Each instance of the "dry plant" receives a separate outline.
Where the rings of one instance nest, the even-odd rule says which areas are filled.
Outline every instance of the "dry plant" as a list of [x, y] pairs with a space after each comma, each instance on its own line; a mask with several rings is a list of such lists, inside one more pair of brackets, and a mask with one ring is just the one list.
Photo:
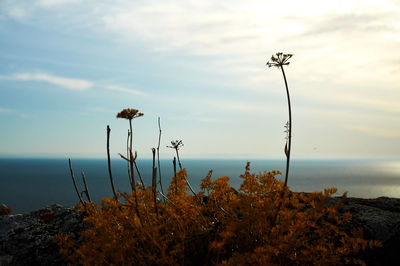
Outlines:
[[135, 150], [135, 156], [133, 156], [133, 152], [132, 145], [133, 141], [132, 120], [139, 117], [143, 116], [143, 113], [140, 112], [136, 109], [126, 108], [128, 109], [123, 109], [122, 111], [117, 114], [117, 118], [123, 118], [129, 120], [130, 134], [128, 134], [129, 142], [129, 154], [128, 158], [120, 154], [120, 156], [128, 162], [129, 162], [130, 168], [129, 173], [130, 171], [130, 181], [132, 188], [132, 190], [136, 190], [136, 185], [133, 166], [135, 165], [135, 167], [139, 175], [139, 177], [142, 183], [142, 187], [144, 185], [140, 175], [139, 170], [136, 164], [137, 153]]
[[[335, 206], [327, 206], [326, 201], [337, 189], [326, 189], [322, 192], [306, 193], [290, 192], [283, 182], [276, 179], [277, 171], [266, 172], [259, 174], [250, 174], [250, 166], [247, 164], [240, 190], [236, 194], [228, 184], [229, 178], [225, 176], [212, 180], [211, 172], [202, 180], [201, 187], [202, 191], [195, 196], [188, 194], [187, 175], [185, 169], [180, 170], [172, 179], [166, 196], [168, 200], [161, 202], [154, 201], [154, 187], [149, 187], [136, 193], [124, 194], [124, 202], [109, 198], [104, 198], [100, 207], [94, 203], [79, 204], [76, 208], [84, 213], [84, 222], [89, 225], [81, 234], [81, 242], [77, 243], [69, 239], [67, 235], [57, 235], [55, 239], [64, 258], [73, 265], [320, 265], [365, 264], [357, 258], [357, 252], [379, 246], [380, 242], [363, 239], [362, 232], [359, 228], [350, 232], [343, 229], [351, 218], [351, 213], [338, 214], [338, 209], [345, 200], [345, 194]], [[277, 205], [281, 206], [276, 215]]]
[[284, 151], [287, 158], [286, 163], [285, 182], [285, 186], [287, 186], [289, 170], [290, 159], [291, 149], [292, 125], [291, 105], [289, 91], [286, 77], [285, 72], [283, 66], [291, 64], [288, 60], [294, 55], [290, 54], [277, 53], [271, 57], [270, 61], [267, 62], [268, 67], [276, 67], [281, 69], [283, 76], [286, 90], [288, 106], [289, 117], [289, 121], [286, 124], [287, 135], [286, 140]]
[[181, 147], [185, 145], [183, 144], [182, 140], [174, 140], [176, 141], [171, 141], [171, 146], [166, 146], [169, 148], [175, 149], [178, 161], [179, 167], [181, 170], [182, 168], [182, 166], [180, 161], [179, 152], [178, 152]]

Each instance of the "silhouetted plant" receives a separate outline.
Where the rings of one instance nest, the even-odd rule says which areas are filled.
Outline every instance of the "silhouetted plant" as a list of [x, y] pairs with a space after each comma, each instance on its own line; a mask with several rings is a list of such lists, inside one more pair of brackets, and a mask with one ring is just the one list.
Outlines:
[[[176, 166], [176, 157], [174, 157], [173, 162], [174, 177], [175, 182], [176, 182], [177, 179], [176, 178], [177, 167]], [[177, 187], [177, 184], [175, 183], [175, 187]]]
[[82, 179], [84, 186], [84, 190], [80, 192], [79, 191], [74, 175], [72, 167], [71, 161], [72, 160], [68, 159], [70, 172], [74, 187], [77, 194], [80, 202], [81, 204], [85, 204], [86, 203], [83, 199], [81, 194], [85, 194], [88, 201], [89, 202], [91, 202], [91, 199], [90, 195], [86, 181], [85, 175], [83, 171], [81, 173]]
[[[169, 148], [175, 149], [177, 157], [180, 170], [182, 170], [182, 167], [179, 156], [179, 152], [178, 152], [181, 147], [184, 146], [182, 140], [174, 140], [176, 141], [171, 141], [171, 146], [166, 146]], [[189, 182], [186, 175], [186, 182], [188, 186], [188, 187], [192, 193], [196, 196], [196, 194]], [[174, 156], [174, 171], [176, 171], [176, 160]]]
[[81, 194], [78, 189], [75, 179], [71, 163], [71, 161], [72, 160], [68, 159], [70, 172], [74, 187], [77, 194], [80, 202], [82, 203], [80, 204], [84, 204], [84, 202], [81, 196]]
[[91, 202], [91, 199], [87, 185], [85, 175], [83, 170], [81, 173], [81, 174], [85, 190], [80, 193], [84, 193], [86, 196], [89, 202]]
[[181, 170], [182, 168], [182, 166], [180, 161], [178, 149], [179, 151], [180, 147], [184, 146], [183, 142], [181, 141], [183, 140], [174, 140], [176, 141], [171, 141], [171, 146], [166, 146], [169, 148], [175, 149], [178, 161], [178, 163]]
[[[129, 159], [124, 157], [125, 156], [119, 155], [130, 163], [130, 169], [131, 179], [132, 189], [136, 191], [136, 184], [134, 176], [134, 170], [133, 165], [136, 164], [135, 162], [137, 154], [135, 153], [136, 156], [133, 156], [132, 144], [133, 140], [132, 120], [139, 117], [143, 116], [143, 113], [140, 112], [136, 109], [126, 108], [128, 109], [123, 109], [122, 111], [117, 114], [117, 118], [123, 118], [129, 120], [130, 134], [129, 156]], [[136, 170], [138, 170], [137, 166], [135, 165], [136, 166]], [[143, 181], [142, 184], [143, 186]]]
[[[138, 206], [138, 200], [137, 195], [136, 182], [134, 176], [134, 167], [133, 169], [134, 163], [137, 169], [137, 167], [135, 161], [137, 157], [137, 153], [135, 151], [135, 156], [133, 155], [132, 146], [133, 139], [132, 120], [139, 117], [143, 116], [143, 113], [140, 112], [136, 109], [132, 109], [128, 108], [123, 110], [117, 114], [117, 118], [123, 118], [128, 120], [129, 121], [130, 131], [130, 138], [129, 155], [129, 159], [124, 157], [123, 155], [119, 154], [122, 158], [129, 162], [130, 168], [131, 179], [132, 189], [134, 193], [135, 206], [135, 210], [141, 224], [142, 222], [140, 212]], [[143, 183], [142, 181], [142, 185], [143, 187]]]
[[156, 179], [157, 175], [157, 169], [155, 166], [155, 157], [156, 149], [154, 148], [152, 148], [153, 161], [152, 168], [152, 186], [154, 201], [155, 211], [158, 217], [157, 200], [157, 183]]
[[[346, 195], [334, 206], [327, 206], [326, 202], [336, 189], [326, 189], [322, 192], [306, 193], [290, 192], [286, 185], [274, 177], [280, 173], [275, 171], [258, 174], [250, 174], [250, 168], [248, 163], [245, 172], [241, 177], [243, 181], [238, 193], [234, 193], [228, 182], [229, 178], [224, 176], [211, 181], [211, 171], [201, 183], [202, 192], [195, 196], [203, 198], [205, 191], [208, 191], [208, 200], [200, 202], [193, 196], [189, 195], [185, 169], [180, 170], [173, 178], [168, 189], [168, 201], [155, 203], [153, 190], [151, 186], [134, 194], [123, 194], [125, 202], [104, 198], [100, 208], [94, 202], [76, 206], [85, 214], [83, 221], [89, 225], [81, 234], [80, 244], [68, 239], [68, 235], [56, 235], [55, 240], [60, 247], [60, 253], [73, 264], [78, 265], [238, 265], [332, 265], [355, 264], [366, 265], [356, 256], [359, 251], [380, 246], [379, 241], [365, 240], [360, 228], [349, 231], [344, 230], [344, 226], [351, 220], [349, 211], [339, 216], [338, 209], [345, 200]], [[139, 199], [140, 218], [135, 210], [135, 199]], [[281, 206], [278, 213], [278, 219], [275, 219], [277, 205]], [[286, 196], [281, 197], [282, 190]]]
[[108, 169], [110, 181], [111, 186], [114, 198], [115, 199], [117, 199], [117, 195], [115, 189], [114, 184], [111, 167], [110, 155], [109, 142], [111, 129], [110, 128], [108, 124], [107, 126], [107, 146], [106, 144], [107, 150], [107, 155]]
[[158, 117], [158, 122], [159, 134], [157, 150], [157, 162], [158, 166], [159, 180], [161, 192], [164, 194], [164, 192], [162, 184], [162, 180], [161, 171], [160, 162], [159, 153], [161, 138], [161, 134], [162, 132], [160, 122], [160, 117]]
[[286, 161], [286, 166], [285, 181], [284, 185], [287, 186], [289, 170], [290, 159], [291, 149], [292, 125], [291, 105], [289, 91], [286, 77], [285, 72], [283, 66], [285, 65], [289, 65], [290, 63], [288, 60], [294, 55], [290, 54], [277, 53], [271, 57], [270, 61], [267, 62], [268, 67], [276, 67], [281, 69], [283, 76], [286, 90], [288, 105], [289, 116], [289, 120], [286, 125], [287, 131], [287, 137], [285, 145], [285, 149], [284, 149], [287, 160]]

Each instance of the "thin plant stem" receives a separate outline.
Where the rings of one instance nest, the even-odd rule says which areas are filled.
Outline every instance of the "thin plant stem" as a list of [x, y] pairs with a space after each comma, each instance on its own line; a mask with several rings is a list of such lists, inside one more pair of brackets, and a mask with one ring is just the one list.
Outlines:
[[174, 175], [175, 185], [175, 193], [177, 193], [177, 182], [176, 169], [177, 171], [176, 166], [176, 157], [174, 157], [173, 162]]
[[200, 200], [190, 184], [186, 175], [184, 177], [188, 187], [189, 187], [189, 189], [200, 202], [202, 201]]
[[131, 177], [133, 185], [132, 186], [132, 190], [134, 193], [136, 212], [141, 223], [143, 223], [142, 222], [139, 210], [138, 197], [137, 195], [136, 184], [133, 172], [134, 172], [133, 169], [134, 158], [133, 155], [132, 150], [130, 150], [130, 158], [129, 162], [130, 162], [131, 173]]
[[179, 166], [180, 169], [182, 169], [182, 167], [179, 156], [178, 147], [175, 148], [176, 152]]
[[144, 183], [142, 179], [141, 174], [137, 165], [136, 160], [134, 160], [134, 165], [139, 177], [140, 181], [142, 185], [143, 190], [145, 187]]
[[152, 168], [153, 169], [152, 174], [152, 188], [154, 200], [155, 211], [158, 217], [157, 200], [157, 191], [156, 189], [157, 185], [156, 181], [157, 173], [157, 168], [155, 166], [155, 157], [156, 149], [154, 148], [152, 148], [153, 159], [153, 163]]
[[134, 165], [134, 159], [132, 151], [130, 149], [130, 154], [129, 161], [131, 178], [131, 187], [132, 191], [135, 191], [135, 196], [136, 194], [136, 184], [135, 180], [133, 167]]
[[79, 200], [82, 203], [80, 204], [84, 204], [84, 202], [79, 192], [74, 176], [73, 172], [70, 158], [68, 159], [69, 163], [69, 166], [72, 179], [75, 190], [78, 196]]
[[287, 186], [289, 170], [290, 159], [291, 149], [291, 141], [292, 133], [291, 135], [292, 129], [292, 124], [291, 105], [289, 91], [286, 77], [283, 66], [281, 65], [280, 67], [283, 75], [286, 89], [288, 105], [289, 118], [288, 131], [288, 145], [287, 152], [286, 156], [287, 156], [286, 166], [285, 181], [284, 185]]
[[[132, 155], [132, 146], [133, 138], [132, 123], [132, 119], [129, 119], [130, 131], [130, 152]], [[130, 167], [131, 165], [130, 169], [131, 173], [131, 178], [133, 185], [132, 187], [135, 187], [136, 186], [135, 182], [134, 173], [133, 165], [131, 162]], [[132, 156], [131, 161], [133, 158]]]
[[[128, 176], [131, 187], [132, 187], [132, 181], [130, 171], [130, 167], [129, 160], [127, 160], [127, 166], [128, 172]], [[128, 129], [127, 142], [127, 157], [125, 158], [129, 158], [129, 141], [131, 134], [129, 130]]]
[[107, 126], [107, 151], [108, 165], [108, 169], [110, 180], [111, 185], [113, 194], [114, 195], [114, 199], [117, 199], [117, 193], [116, 195], [113, 179], [111, 167], [110, 154], [109, 144], [110, 134], [111, 129], [110, 128], [108, 124]]
[[158, 117], [159, 136], [158, 140], [157, 153], [157, 161], [159, 177], [159, 181], [161, 192], [164, 193], [163, 187], [162, 184], [162, 180], [161, 171], [160, 162], [159, 153], [161, 137], [162, 129], [161, 131], [160, 121], [160, 117]]
[[81, 172], [83, 183], [84, 183], [85, 191], [86, 196], [89, 202], [91, 202], [91, 199], [87, 185], [85, 176], [84, 171]]
[[[130, 131], [130, 149], [132, 153], [133, 132], [132, 129], [132, 119], [129, 119]], [[144, 183], [141, 177], [141, 175], [138, 167], [135, 160], [134, 159], [133, 163], [138, 174], [140, 180], [142, 184], [143, 189], [144, 187]], [[134, 176], [134, 170], [132, 166], [130, 172], [131, 170], [132, 181], [134, 184], [135, 187]]]

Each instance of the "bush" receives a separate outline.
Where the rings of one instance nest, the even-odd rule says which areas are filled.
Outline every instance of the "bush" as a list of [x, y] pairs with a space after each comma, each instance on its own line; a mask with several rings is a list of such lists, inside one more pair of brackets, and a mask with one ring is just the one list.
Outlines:
[[[287, 186], [274, 177], [280, 173], [275, 171], [258, 174], [250, 174], [250, 167], [248, 163], [245, 172], [241, 177], [243, 181], [239, 191], [235, 191], [228, 183], [229, 177], [221, 177], [212, 181], [211, 172], [202, 180], [201, 187], [202, 191], [196, 195], [188, 195], [187, 178], [185, 168], [178, 172], [172, 180], [164, 200], [155, 202], [152, 188], [138, 189], [130, 194], [120, 193], [124, 201], [107, 198], [102, 200], [101, 208], [90, 202], [76, 207], [85, 214], [84, 220], [89, 226], [81, 235], [82, 243], [76, 244], [65, 235], [58, 235], [55, 240], [60, 245], [60, 253], [73, 264], [92, 265], [104, 265], [108, 264], [127, 265], [210, 265], [218, 264], [237, 265], [334, 265], [350, 263], [363, 264], [356, 256], [359, 251], [380, 245], [377, 241], [363, 240], [361, 228], [348, 233], [343, 226], [351, 220], [351, 214], [338, 215], [338, 208], [345, 199], [346, 195], [334, 206], [328, 207], [325, 202], [337, 189], [325, 189], [324, 192], [302, 193], [290, 192]], [[135, 206], [137, 196], [138, 208]]]

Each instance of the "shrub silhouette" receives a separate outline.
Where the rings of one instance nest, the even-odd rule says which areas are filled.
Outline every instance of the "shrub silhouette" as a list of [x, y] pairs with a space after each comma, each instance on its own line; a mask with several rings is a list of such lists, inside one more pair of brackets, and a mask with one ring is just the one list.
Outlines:
[[[337, 191], [333, 188], [324, 190], [324, 192], [302, 193], [290, 192], [286, 185], [274, 177], [281, 172], [274, 171], [251, 175], [249, 162], [242, 177], [243, 181], [239, 191], [232, 189], [228, 183], [229, 178], [225, 176], [211, 180], [212, 171], [202, 180], [201, 187], [202, 191], [195, 196], [188, 193], [187, 176], [185, 169], [180, 170], [172, 179], [164, 202], [157, 202], [158, 216], [154, 210], [154, 200], [152, 187], [129, 194], [119, 193], [124, 202], [111, 198], [104, 198], [100, 208], [94, 203], [87, 203], [76, 206], [84, 215], [84, 222], [88, 224], [88, 229], [82, 232], [80, 244], [68, 239], [68, 235], [57, 235], [55, 239], [60, 247], [60, 252], [71, 264], [92, 265], [194, 265], [313, 265], [364, 264], [355, 256], [359, 251], [379, 246], [379, 242], [363, 240], [361, 228], [348, 233], [343, 226], [351, 220], [351, 214], [338, 215], [338, 208], [345, 199], [346, 195], [333, 207], [326, 204], [329, 197]], [[136, 202], [141, 216], [137, 216]]]

